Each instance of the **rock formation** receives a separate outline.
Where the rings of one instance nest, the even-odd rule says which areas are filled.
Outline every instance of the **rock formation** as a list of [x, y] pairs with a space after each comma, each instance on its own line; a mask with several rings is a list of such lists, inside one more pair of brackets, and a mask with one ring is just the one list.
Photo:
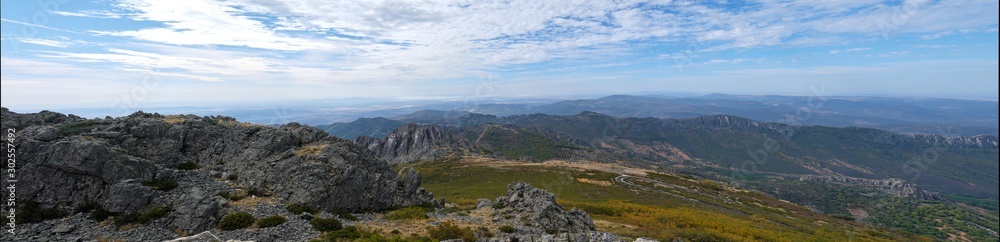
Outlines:
[[915, 184], [898, 178], [882, 179], [870, 179], [850, 177], [835, 177], [823, 176], [807, 175], [800, 177], [800, 181], [807, 181], [829, 183], [836, 183], [844, 185], [855, 186], [878, 190], [897, 196], [929, 200], [940, 199], [940, 195], [936, 193], [924, 190]]
[[16, 134], [17, 180], [17, 204], [33, 202], [44, 208], [54, 208], [66, 213], [87, 205], [95, 205], [115, 215], [136, 214], [154, 207], [171, 207], [165, 227], [191, 234], [214, 228], [225, 212], [226, 200], [216, 194], [221, 191], [240, 190], [252, 195], [266, 196], [284, 204], [299, 203], [321, 210], [345, 210], [349, 211], [380, 210], [394, 207], [426, 204], [433, 201], [432, 195], [420, 188], [420, 174], [410, 170], [399, 175], [367, 149], [350, 141], [330, 136], [321, 130], [295, 123], [274, 127], [239, 122], [229, 117], [168, 116], [139, 112], [120, 118], [88, 119], [46, 111], [32, 114], [18, 114], [2, 108], [3, 130], [14, 129]]
[[530, 233], [582, 233], [595, 231], [595, 225], [587, 213], [576, 208], [568, 210], [556, 203], [554, 195], [544, 190], [536, 188], [526, 183], [519, 182], [508, 185], [507, 195], [496, 199], [494, 208], [500, 207], [501, 212], [496, 215], [503, 221], [503, 211], [512, 216], [521, 224], [515, 223], [511, 224], [520, 231]]
[[450, 155], [462, 156], [473, 151], [472, 145], [465, 139], [456, 135], [441, 127], [433, 125], [406, 124], [392, 131], [382, 139], [368, 136], [358, 136], [354, 141], [375, 152], [375, 154], [391, 164], [395, 164], [426, 160], [433, 160], [439, 157]]

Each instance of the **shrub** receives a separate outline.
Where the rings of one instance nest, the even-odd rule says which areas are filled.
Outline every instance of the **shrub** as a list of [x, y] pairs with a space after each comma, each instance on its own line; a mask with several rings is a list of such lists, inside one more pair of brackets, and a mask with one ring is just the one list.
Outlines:
[[257, 221], [258, 227], [262, 228], [273, 227], [284, 223], [288, 221], [287, 220], [284, 216], [275, 215], [273, 216], [269, 216], [261, 219]]
[[495, 209], [501, 209], [505, 207], [505, 204], [503, 202], [497, 201], [492, 204], [492, 208]]
[[271, 195], [264, 189], [260, 188], [253, 187], [247, 190], [247, 194], [248, 196], [263, 197], [267, 197]]
[[386, 218], [390, 220], [397, 220], [418, 219], [424, 219], [428, 217], [426, 214], [428, 209], [423, 207], [413, 206], [409, 206], [411, 207], [406, 207], [393, 211], [386, 215]]
[[217, 192], [216, 195], [227, 199], [231, 201], [238, 201], [246, 197], [242, 195], [232, 194], [228, 191], [219, 191], [221, 192]]
[[226, 180], [234, 181], [238, 179], [238, 175], [234, 174], [229, 174], [226, 178], [228, 179]]
[[77, 207], [74, 211], [74, 213], [89, 213], [88, 217], [98, 222], [103, 221], [112, 215], [112, 213], [102, 208], [99, 204], [94, 202], [90, 202]]
[[348, 220], [352, 221], [356, 221], [359, 219], [356, 217], [352, 214], [351, 213], [344, 210], [336, 209], [334, 209], [330, 211], [339, 217], [339, 218]]
[[192, 162], [185, 162], [177, 165], [176, 168], [182, 170], [191, 170], [198, 169], [199, 167], [196, 163]]
[[364, 232], [360, 230], [355, 226], [348, 226], [341, 229], [335, 231], [329, 232], [329, 236], [334, 238], [351, 239], [357, 239], [362, 237]]
[[516, 231], [515, 228], [509, 225], [504, 225], [499, 227], [499, 231], [505, 233], [513, 233]]
[[315, 229], [322, 232], [334, 231], [342, 229], [342, 225], [338, 219], [334, 218], [322, 218], [316, 217], [309, 221], [311, 226]]
[[701, 180], [699, 183], [703, 186], [707, 188], [712, 190], [719, 191], [723, 190], [723, 186], [717, 182], [710, 180]]
[[60, 135], [67, 136], [77, 135], [79, 134], [88, 133], [94, 129], [103, 129], [105, 126], [96, 121], [92, 120], [86, 120], [82, 121], [64, 124], [57, 127], [57, 131]]
[[149, 181], [144, 181], [143, 180], [142, 185], [152, 187], [156, 190], [163, 191], [169, 191], [175, 188], [179, 185], [177, 181], [170, 179], [155, 179], [155, 178]]
[[105, 220], [113, 214], [109, 211], [102, 208], [98, 208], [90, 212], [89, 217], [90, 218], [96, 221], [103, 221]]
[[309, 213], [311, 214], [316, 213], [316, 210], [308, 206], [297, 203], [287, 204], [286, 208], [288, 211], [294, 214]]
[[127, 214], [116, 217], [114, 223], [119, 226], [123, 226], [129, 224], [146, 224], [153, 220], [164, 216], [168, 214], [172, 209], [169, 207], [163, 206], [158, 207], [154, 207], [147, 210], [142, 213], [136, 214]]
[[55, 208], [43, 208], [39, 207], [37, 203], [30, 201], [25, 203], [24, 203], [22, 207], [16, 211], [16, 217], [19, 222], [29, 223], [33, 223], [40, 222], [46, 220], [59, 218], [65, 216], [64, 212]]
[[427, 228], [429, 236], [432, 238], [440, 240], [461, 239], [465, 242], [472, 242], [477, 240], [472, 230], [468, 228], [458, 227], [460, 226], [455, 225], [449, 221], [450, 222], [443, 222], [436, 227], [429, 227]]
[[233, 214], [228, 215], [221, 220], [220, 225], [220, 229], [225, 230], [232, 230], [246, 228], [253, 224], [255, 220], [254, 216], [248, 213], [244, 212], [238, 212]]

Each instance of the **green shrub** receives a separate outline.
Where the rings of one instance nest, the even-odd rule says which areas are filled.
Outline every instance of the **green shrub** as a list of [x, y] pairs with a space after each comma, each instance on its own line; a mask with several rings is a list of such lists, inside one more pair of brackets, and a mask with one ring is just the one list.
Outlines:
[[330, 212], [335, 214], [342, 219], [344, 219], [352, 221], [356, 221], [359, 219], [358, 218], [354, 216], [354, 215], [347, 211], [338, 209], [334, 209]]
[[176, 168], [182, 170], [191, 170], [198, 169], [199, 167], [196, 163], [192, 162], [185, 162], [177, 165]]
[[505, 233], [513, 233], [516, 231], [515, 228], [509, 225], [504, 225], [499, 227], [499, 231]]
[[18, 222], [30, 223], [34, 223], [52, 219], [60, 218], [66, 215], [64, 212], [55, 208], [43, 208], [39, 207], [37, 203], [30, 201], [23, 204], [21, 208], [16, 210], [16, 217]]
[[221, 192], [217, 192], [216, 195], [227, 199], [233, 201], [238, 201], [246, 197], [242, 195], [231, 194], [229, 191], [219, 191]]
[[234, 181], [238, 179], [238, 175], [234, 174], [229, 174], [226, 178], [228, 179], [226, 180]]
[[163, 206], [159, 206], [148, 209], [142, 213], [134, 214], [127, 214], [119, 216], [115, 218], [114, 223], [119, 226], [123, 226], [129, 224], [146, 224], [155, 219], [163, 217], [173, 210], [169, 207]]
[[334, 231], [339, 230], [343, 228], [341, 223], [338, 219], [334, 218], [322, 218], [316, 217], [309, 221], [311, 226], [315, 229], [322, 232]]
[[310, 242], [334, 242], [343, 241], [366, 242], [426, 242], [437, 241], [430, 238], [424, 237], [414, 234], [409, 237], [405, 238], [398, 236], [386, 237], [377, 232], [368, 231], [360, 229], [354, 226], [348, 226], [338, 230], [323, 233], [320, 237], [310, 240]]
[[495, 209], [501, 209], [505, 207], [505, 204], [503, 202], [497, 201], [492, 204], [492, 208]]
[[287, 220], [284, 216], [275, 215], [273, 216], [269, 216], [261, 219], [257, 221], [257, 223], [258, 227], [262, 228], [273, 227], [284, 223], [288, 221]]
[[169, 191], [175, 188], [179, 185], [177, 181], [170, 179], [155, 179], [148, 181], [144, 181], [143, 180], [142, 185], [152, 187], [156, 190], [163, 191]]
[[90, 218], [96, 221], [103, 221], [105, 220], [113, 214], [109, 211], [102, 208], [97, 208], [90, 212], [89, 217]]
[[386, 215], [386, 218], [390, 220], [396, 220], [419, 219], [424, 219], [428, 217], [425, 213], [429, 212], [427, 208], [416, 206], [411, 206], [395, 210]]
[[112, 215], [112, 213], [102, 208], [99, 204], [94, 202], [90, 202], [77, 207], [74, 211], [74, 213], [89, 213], [88, 217], [98, 222], [103, 221]]
[[286, 208], [288, 211], [294, 214], [310, 213], [311, 214], [316, 213], [316, 210], [310, 207], [297, 203], [287, 204]]
[[473, 242], [477, 240], [472, 230], [468, 228], [458, 227], [460, 226], [455, 225], [449, 221], [450, 222], [443, 222], [438, 225], [438, 227], [429, 227], [427, 228], [429, 236], [432, 238], [440, 240], [461, 239], [465, 242]]
[[364, 231], [359, 230], [356, 226], [348, 226], [341, 229], [329, 232], [329, 236], [334, 238], [349, 239], [356, 239], [360, 238], [364, 235]]
[[232, 230], [246, 228], [253, 224], [256, 220], [254, 216], [248, 213], [244, 212], [238, 212], [233, 214], [228, 215], [221, 220], [220, 225], [220, 229], [225, 230]]
[[61, 135], [65, 136], [69, 136], [92, 132], [93, 129], [103, 129], [105, 126], [96, 121], [92, 120], [86, 120], [82, 121], [64, 124], [57, 127], [57, 132]]
[[709, 189], [717, 191], [720, 191], [724, 189], [722, 185], [720, 183], [710, 180], [702, 180], [698, 182], [703, 186]]

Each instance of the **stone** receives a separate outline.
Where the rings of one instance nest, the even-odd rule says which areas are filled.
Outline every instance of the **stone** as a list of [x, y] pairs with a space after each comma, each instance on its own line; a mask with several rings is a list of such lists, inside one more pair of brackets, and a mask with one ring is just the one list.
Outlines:
[[489, 208], [491, 207], [493, 203], [489, 199], [481, 198], [476, 200], [476, 208], [478, 209]]
[[586, 212], [574, 208], [568, 211], [562, 206], [556, 203], [555, 196], [547, 191], [533, 187], [529, 184], [521, 182], [508, 184], [507, 196], [497, 198], [496, 201], [504, 205], [503, 209], [508, 209], [518, 218], [514, 221], [525, 221], [531, 226], [524, 226], [521, 224], [510, 224], [520, 230], [532, 233], [553, 233], [564, 232], [573, 233], [590, 232], [595, 231], [595, 226], [592, 220]]

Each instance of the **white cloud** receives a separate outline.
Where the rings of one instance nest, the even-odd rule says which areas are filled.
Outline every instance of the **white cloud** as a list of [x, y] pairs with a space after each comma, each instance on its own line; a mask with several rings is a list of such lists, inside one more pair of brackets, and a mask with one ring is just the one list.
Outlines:
[[[902, 36], [935, 38], [943, 35], [997, 31], [997, 2], [972, 0], [887, 2], [879, 0], [837, 1], [745, 1], [739, 9], [726, 4], [709, 4], [699, 1], [521, 1], [487, 2], [464, 0], [428, 1], [370, 1], [274, 0], [190, 1], [120, 0], [107, 9], [51, 12], [60, 16], [83, 18], [105, 18], [98, 21], [121, 21], [120, 25], [68, 30], [6, 19], [2, 22], [73, 33], [96, 34], [88, 48], [65, 48], [58, 51], [30, 51], [32, 57], [98, 72], [152, 72], [179, 80], [230, 83], [291, 83], [323, 88], [365, 83], [387, 89], [398, 89], [422, 83], [478, 76], [498, 72], [550, 73], [571, 72], [584, 67], [635, 61], [632, 57], [644, 55], [657, 66], [682, 66], [735, 64], [757, 61], [759, 57], [715, 55], [720, 51], [819, 46], [830, 54], [872, 51], [868, 48], [848, 48]], [[34, 38], [25, 43], [55, 47], [77, 47], [78, 41]], [[787, 62], [798, 63], [803, 56], [781, 56]], [[905, 52], [889, 53], [883, 56], [904, 56]]]
[[53, 40], [49, 39], [29, 38], [25, 38], [17, 40], [26, 43], [46, 46], [53, 47], [64, 48], [69, 46], [72, 44], [69, 42], [65, 41]]

